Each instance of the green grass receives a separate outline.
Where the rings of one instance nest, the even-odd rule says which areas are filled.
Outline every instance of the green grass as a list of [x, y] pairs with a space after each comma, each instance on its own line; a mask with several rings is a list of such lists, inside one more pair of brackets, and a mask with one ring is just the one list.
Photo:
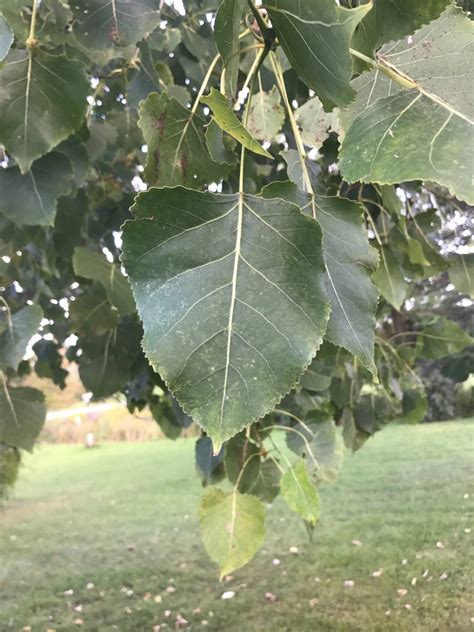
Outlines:
[[[24, 463], [14, 497], [0, 515], [0, 630], [19, 630], [28, 625], [35, 632], [50, 630], [149, 631], [165, 621], [173, 631], [177, 613], [187, 619], [192, 630], [321, 632], [340, 631], [445, 631], [473, 629], [474, 605], [470, 572], [472, 568], [469, 511], [472, 505], [474, 423], [454, 422], [410, 427], [388, 427], [346, 462], [341, 478], [333, 485], [322, 488], [323, 514], [311, 544], [300, 521], [279, 499], [268, 511], [266, 543], [254, 561], [220, 585], [217, 570], [202, 548], [196, 514], [200, 485], [194, 474], [193, 440], [136, 444], [109, 444], [90, 451], [78, 446], [42, 447]], [[162, 596], [162, 603], [142, 599], [146, 592]], [[235, 590], [236, 596], [226, 602], [219, 597], [226, 590]], [[277, 597], [273, 603], [264, 597], [267, 590]], [[354, 588], [343, 587], [346, 580], [354, 580]], [[173, 594], [165, 592], [169, 585], [177, 587]], [[298, 547], [299, 554], [290, 554], [289, 547]], [[319, 603], [310, 608], [309, 601], [318, 597]], [[384, 569], [380, 577], [371, 576], [377, 569]], [[79, 618], [85, 623], [80, 627], [72, 623]], [[397, 593], [402, 587], [408, 591], [404, 597]], [[363, 546], [353, 546], [352, 540], [360, 540]], [[129, 597], [123, 589], [135, 591]], [[62, 594], [73, 589], [72, 597]]]

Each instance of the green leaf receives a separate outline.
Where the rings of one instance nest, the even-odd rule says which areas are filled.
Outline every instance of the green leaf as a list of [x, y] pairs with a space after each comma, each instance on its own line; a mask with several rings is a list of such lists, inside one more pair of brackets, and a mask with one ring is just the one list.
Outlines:
[[205, 121], [197, 114], [192, 113], [175, 99], [163, 94], [152, 93], [141, 103], [139, 124], [148, 148], [144, 177], [149, 184], [163, 186], [185, 185], [198, 188], [207, 182], [218, 181], [228, 174], [230, 167], [211, 160], [208, 152], [203, 128]]
[[198, 473], [202, 479], [204, 484], [210, 483], [212, 484], [216, 483], [225, 478], [225, 474], [223, 462], [224, 456], [224, 448], [216, 455], [214, 456], [212, 442], [208, 436], [202, 436], [197, 440], [195, 448], [195, 454], [196, 468]]
[[76, 247], [74, 252], [73, 261], [73, 265], [75, 274], [82, 277], [98, 281], [104, 286], [110, 303], [118, 310], [121, 315], [126, 315], [135, 312], [135, 305], [130, 287], [127, 279], [121, 272], [119, 266], [109, 262], [103, 254], [91, 250], [85, 247]]
[[204, 545], [210, 557], [219, 565], [221, 578], [243, 566], [251, 560], [263, 543], [265, 531], [264, 527], [265, 515], [265, 510], [260, 500], [254, 496], [241, 494], [235, 490], [227, 494], [218, 488], [208, 488], [203, 496], [199, 508], [199, 517]]
[[75, 0], [71, 5], [75, 21], [73, 31], [76, 38], [85, 48], [94, 50], [109, 49], [119, 46], [130, 46], [147, 37], [158, 25], [160, 20], [159, 3], [155, 0], [133, 0], [129, 1], [117, 0]]
[[147, 357], [166, 382], [184, 408], [210, 435], [217, 451], [224, 441], [269, 412], [278, 400], [294, 386], [318, 349], [325, 330], [329, 310], [323, 286], [324, 267], [321, 256], [321, 235], [319, 227], [311, 218], [303, 216], [295, 206], [281, 200], [266, 200], [248, 195], [215, 195], [178, 188], [154, 189], [139, 195], [133, 209], [139, 219], [125, 223], [122, 260], [129, 275], [138, 310], [145, 329], [143, 344]]
[[227, 477], [230, 482], [235, 485], [239, 482], [237, 489], [242, 493], [254, 493], [253, 489], [256, 485], [260, 469], [260, 450], [257, 445], [248, 439], [243, 432], [226, 442], [224, 464]]
[[181, 434], [183, 427], [176, 418], [171, 402], [168, 397], [161, 397], [157, 401], [150, 403], [150, 411], [153, 417], [166, 437], [172, 440], [176, 440]]
[[269, 12], [272, 24], [275, 29], [280, 43], [291, 64], [305, 84], [315, 91], [327, 109], [337, 106], [345, 106], [353, 100], [355, 93], [349, 82], [352, 76], [352, 59], [349, 49], [352, 36], [357, 25], [372, 7], [371, 3], [352, 9], [346, 9], [339, 6], [332, 0], [319, 0], [311, 2], [296, 2], [292, 0], [268, 0], [265, 5]]
[[268, 152], [257, 142], [243, 125], [229, 105], [226, 97], [213, 87], [209, 95], [200, 99], [203, 103], [209, 106], [213, 113], [213, 120], [227, 133], [238, 141], [248, 149], [257, 154], [273, 159], [273, 156]]
[[458, 325], [456, 323], [445, 318], [438, 318], [434, 323], [427, 326], [418, 335], [416, 343], [416, 353], [420, 356], [429, 359], [437, 359], [459, 352], [467, 346], [473, 344], [473, 338]]
[[468, 295], [472, 299], [474, 299], [474, 253], [469, 254], [453, 255], [449, 260], [450, 265], [449, 270], [449, 277], [451, 282], [459, 292]]
[[300, 382], [301, 386], [306, 389], [312, 391], [323, 391], [330, 387], [332, 377], [332, 368], [320, 365], [321, 364], [316, 357], [302, 376]]
[[275, 85], [269, 92], [261, 91], [254, 95], [250, 104], [247, 125], [247, 129], [251, 135], [260, 140], [273, 141], [275, 137], [280, 131], [285, 121], [285, 111], [281, 104], [280, 93]]
[[12, 31], [8, 23], [0, 13], [0, 62], [4, 59], [10, 49], [13, 42], [14, 38]]
[[310, 480], [305, 464], [303, 460], [299, 460], [282, 475], [280, 487], [282, 496], [285, 500], [290, 508], [301, 516], [306, 521], [314, 526], [318, 522], [320, 514], [320, 498], [317, 490]]
[[380, 71], [374, 70], [356, 79], [352, 84], [359, 90], [357, 100], [342, 117], [343, 124], [353, 121], [344, 138], [340, 153], [340, 171], [348, 182], [377, 182], [383, 184], [393, 184], [406, 180], [431, 180], [447, 187], [453, 195], [474, 204], [474, 192], [470, 172], [471, 148], [474, 143], [472, 121], [474, 117], [471, 84], [474, 77], [474, 57], [472, 47], [474, 25], [462, 11], [452, 6], [435, 22], [417, 32], [410, 44], [404, 41], [383, 47], [377, 56], [381, 64], [390, 68], [390, 72], [404, 73], [404, 83], [413, 87], [407, 91]]
[[252, 494], [259, 497], [263, 502], [272, 503], [280, 491], [281, 470], [273, 459], [266, 459], [260, 466], [255, 484], [252, 489]]
[[405, 36], [409, 35], [424, 25], [436, 19], [446, 7], [450, 0], [423, 0], [423, 2], [415, 2], [411, 0], [376, 0], [373, 4], [372, 10], [366, 15], [357, 27], [352, 40], [352, 47], [361, 52], [370, 56], [382, 45], [393, 40], [398, 40]]
[[396, 402], [389, 398], [385, 392], [380, 389], [371, 388], [368, 392], [363, 393], [353, 409], [353, 413], [354, 421], [358, 430], [368, 435], [372, 435], [381, 430], [391, 421], [397, 418], [401, 412]]
[[236, 145], [235, 141], [229, 136], [225, 135], [223, 131], [213, 119], [206, 127], [206, 140], [210, 156], [214, 161], [228, 165], [233, 168], [237, 163], [234, 149]]
[[102, 286], [99, 286], [91, 292], [80, 296], [70, 303], [69, 311], [70, 315], [71, 330], [75, 331], [87, 336], [98, 336], [107, 333], [117, 325], [118, 321], [118, 311], [112, 307]]
[[12, 50], [6, 58], [0, 76], [0, 141], [17, 161], [23, 174], [28, 171], [33, 161], [47, 153], [60, 142], [65, 139], [81, 125], [86, 111], [87, 104], [86, 100], [90, 87], [82, 64], [68, 59], [63, 55], [51, 55], [42, 51]]
[[225, 72], [224, 79], [225, 94], [232, 99], [236, 93], [239, 70], [239, 51], [240, 47], [239, 36], [244, 10], [247, 5], [246, 0], [223, 0], [216, 13], [214, 30], [216, 46], [222, 58]]
[[101, 337], [87, 338], [81, 338], [81, 347], [83, 352], [80, 357], [79, 370], [80, 377], [86, 389], [90, 390], [95, 397], [99, 398], [111, 396], [122, 388], [130, 377], [130, 371], [140, 352], [140, 329], [133, 322], [125, 322]]
[[402, 413], [402, 421], [412, 424], [418, 423], [422, 421], [428, 409], [428, 404], [425, 390], [418, 386], [419, 387], [403, 388]]
[[265, 198], [279, 197], [298, 204], [304, 212], [315, 214], [323, 232], [323, 251], [326, 267], [326, 286], [332, 309], [325, 338], [338, 346], [344, 347], [357, 357], [376, 375], [376, 368], [373, 361], [374, 345], [375, 311], [377, 306], [378, 294], [370, 279], [370, 270], [376, 266], [378, 260], [376, 252], [369, 244], [366, 231], [362, 224], [361, 207], [357, 204], [346, 199], [337, 197], [313, 196], [298, 189], [294, 184], [284, 182], [267, 185], [261, 192]]
[[372, 280], [375, 284], [384, 298], [399, 311], [408, 295], [409, 287], [408, 283], [404, 280], [403, 272], [397, 260], [391, 250], [389, 246], [385, 245], [380, 249], [380, 266], [372, 275]]
[[18, 311], [11, 316], [6, 312], [0, 312], [0, 321], [6, 325], [0, 336], [0, 367], [10, 367], [16, 370], [24, 355], [28, 344], [34, 334], [36, 334], [41, 322], [43, 315], [42, 309], [36, 305], [28, 305]]
[[70, 161], [59, 153], [55, 151], [34, 162], [31, 167], [30, 171], [23, 175], [18, 167], [10, 167], [6, 169], [0, 169], [0, 212], [16, 224], [21, 225], [32, 225], [53, 226], [57, 208], [58, 198], [70, 192], [74, 175]]
[[40, 432], [46, 417], [46, 408], [44, 395], [41, 391], [27, 387], [11, 387], [6, 383], [5, 376], [1, 373], [0, 380], [0, 441], [15, 447], [32, 452], [34, 444]]
[[295, 428], [300, 434], [293, 432], [288, 432], [286, 436], [288, 445], [297, 455], [306, 457], [307, 466], [313, 477], [318, 482], [334, 482], [338, 476], [343, 464], [344, 456], [343, 442], [334, 422], [326, 412], [317, 410], [307, 414], [305, 426], [298, 424]]
[[295, 118], [301, 133], [303, 141], [306, 145], [319, 149], [326, 139], [331, 129], [336, 130], [338, 126], [338, 120], [335, 113], [328, 113], [324, 111], [321, 101], [316, 97], [314, 97], [295, 110]]

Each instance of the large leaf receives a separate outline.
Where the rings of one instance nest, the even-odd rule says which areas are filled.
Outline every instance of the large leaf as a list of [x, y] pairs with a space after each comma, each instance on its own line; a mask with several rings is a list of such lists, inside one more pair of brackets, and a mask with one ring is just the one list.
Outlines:
[[233, 98], [236, 92], [239, 69], [239, 35], [244, 9], [246, 6], [246, 0], [223, 0], [218, 9], [215, 20], [215, 42], [223, 61], [225, 72], [224, 80], [225, 92], [228, 97]]
[[7, 54], [12, 44], [14, 39], [13, 34], [8, 23], [0, 13], [0, 61], [2, 61]]
[[458, 291], [469, 296], [474, 300], [474, 253], [463, 254], [452, 256], [449, 261], [450, 265], [449, 270], [449, 278]]
[[240, 121], [230, 106], [225, 96], [217, 90], [213, 88], [208, 96], [202, 98], [201, 101], [207, 105], [212, 111], [215, 122], [226, 132], [238, 141], [248, 149], [258, 154], [269, 158], [273, 158], [271, 154], [264, 149], [253, 137]]
[[87, 105], [86, 98], [90, 88], [82, 64], [68, 59], [63, 55], [51, 55], [38, 50], [13, 50], [7, 56], [0, 77], [0, 142], [16, 159], [23, 174], [29, 169], [33, 161], [45, 154], [79, 127], [83, 119]]
[[320, 500], [318, 492], [316, 488], [310, 480], [304, 461], [299, 460], [285, 472], [281, 479], [281, 494], [291, 509], [303, 517], [304, 520], [314, 526], [319, 519], [320, 511]]
[[34, 162], [29, 171], [23, 175], [18, 167], [13, 166], [6, 169], [0, 169], [0, 212], [18, 225], [35, 225], [52, 226], [55, 220], [58, 198], [69, 193], [71, 189], [73, 178], [71, 162], [58, 152], [55, 151]]
[[10, 387], [6, 382], [4, 374], [0, 372], [0, 442], [4, 442], [12, 446], [26, 450], [31, 452], [36, 439], [40, 432], [45, 420], [46, 414], [45, 398], [42, 392], [28, 387]]
[[458, 325], [454, 322], [444, 318], [439, 318], [434, 323], [427, 326], [418, 335], [416, 345], [417, 355], [430, 359], [436, 359], [456, 353], [473, 343], [473, 338]]
[[135, 44], [150, 33], [158, 26], [160, 19], [159, 2], [154, 0], [76, 0], [71, 5], [75, 20], [73, 31], [78, 41], [86, 48], [95, 50], [108, 49], [117, 46], [127, 46]]
[[241, 494], [235, 490], [228, 494], [217, 488], [209, 488], [204, 494], [199, 507], [199, 517], [204, 545], [210, 557], [219, 565], [221, 578], [246, 564], [251, 560], [263, 543], [265, 531], [264, 527], [265, 511], [261, 501], [254, 496]]
[[22, 308], [11, 316], [5, 312], [0, 314], [0, 322], [6, 325], [0, 336], [0, 367], [10, 367], [16, 370], [24, 355], [28, 344], [33, 335], [36, 334], [41, 322], [43, 315], [42, 309], [38, 305], [33, 305]]
[[373, 52], [383, 44], [409, 35], [424, 25], [436, 19], [445, 8], [450, 0], [425, 0], [418, 2], [411, 0], [375, 0], [372, 10], [366, 15], [357, 27], [352, 42], [352, 47], [372, 57]]
[[285, 120], [285, 112], [281, 104], [280, 93], [275, 85], [269, 92], [260, 91], [253, 96], [249, 109], [249, 113], [247, 123], [247, 128], [251, 135], [260, 140], [273, 141], [275, 137], [281, 129]]
[[332, 308], [325, 339], [345, 348], [358, 357], [376, 375], [376, 370], [373, 359], [374, 344], [375, 313], [378, 297], [377, 291], [370, 280], [370, 271], [376, 266], [378, 261], [376, 252], [369, 244], [367, 234], [362, 224], [360, 205], [346, 199], [337, 197], [314, 196], [297, 189], [296, 185], [288, 182], [270, 184], [263, 189], [262, 195], [267, 198], [281, 197], [297, 204], [306, 212], [315, 214], [323, 232], [323, 251], [326, 267], [326, 286]]
[[342, 118], [345, 125], [354, 120], [346, 134], [340, 151], [340, 167], [342, 175], [347, 181], [377, 182], [383, 184], [394, 184], [404, 180], [431, 180], [446, 186], [452, 194], [474, 204], [474, 189], [471, 182], [471, 148], [474, 142], [472, 121], [474, 101], [471, 86], [474, 76], [473, 22], [459, 9], [451, 6], [439, 19], [417, 32], [411, 43], [403, 42], [384, 46], [378, 54], [380, 63], [394, 73], [403, 73], [403, 82], [409, 89], [405, 90], [381, 71], [374, 70], [356, 79], [352, 85], [359, 90], [357, 100]]
[[104, 286], [110, 303], [118, 310], [121, 315], [132, 314], [135, 310], [135, 306], [130, 286], [127, 279], [121, 272], [119, 266], [109, 262], [103, 254], [96, 252], [84, 247], [77, 247], [74, 252], [73, 263], [75, 274], [82, 277], [98, 281]]
[[350, 10], [339, 6], [332, 0], [319, 0], [311, 2], [296, 2], [292, 0], [269, 0], [265, 4], [268, 10], [279, 41], [291, 64], [301, 78], [320, 98], [327, 109], [335, 105], [342, 107], [350, 103], [356, 95], [349, 82], [352, 76], [352, 58], [348, 48], [356, 26], [372, 7], [371, 3]]
[[278, 400], [294, 386], [318, 349], [325, 330], [329, 310], [324, 289], [324, 267], [321, 254], [321, 232], [315, 221], [301, 214], [297, 207], [281, 200], [266, 200], [248, 195], [215, 195], [178, 188], [154, 189], [139, 195], [133, 209], [139, 219], [124, 224], [123, 259], [145, 330], [143, 345], [150, 362], [165, 380], [183, 407], [210, 434], [217, 451], [225, 440], [269, 412]]
[[193, 187], [200, 187], [207, 182], [220, 181], [230, 170], [230, 166], [213, 161], [209, 155], [203, 129], [204, 121], [198, 114], [193, 114], [175, 99], [163, 94], [152, 93], [141, 103], [139, 124], [148, 148], [147, 160], [144, 173], [144, 177], [150, 185], [171, 186], [181, 184]]

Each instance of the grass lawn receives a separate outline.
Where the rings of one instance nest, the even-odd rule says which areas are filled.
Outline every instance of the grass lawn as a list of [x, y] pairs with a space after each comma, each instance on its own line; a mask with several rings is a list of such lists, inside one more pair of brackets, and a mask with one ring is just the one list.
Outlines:
[[[40, 447], [33, 456], [27, 458], [13, 499], [0, 514], [0, 631], [33, 630], [152, 631], [154, 625], [166, 623], [174, 631], [178, 613], [188, 621], [191, 630], [324, 632], [339, 631], [450, 631], [474, 629], [471, 528], [474, 422], [454, 422], [408, 427], [392, 427], [383, 431], [353, 456], [348, 455], [342, 475], [334, 485], [322, 487], [323, 514], [310, 544], [303, 525], [279, 498], [268, 512], [266, 542], [254, 561], [220, 585], [217, 569], [205, 554], [200, 538], [196, 510], [201, 487], [194, 473], [193, 440], [161, 441], [139, 444], [108, 444], [89, 451], [79, 446]], [[236, 591], [233, 599], [221, 600], [223, 591]], [[276, 595], [275, 602], [265, 598], [266, 591]], [[290, 547], [298, 547], [298, 554], [290, 553]], [[351, 579], [353, 587], [343, 585]]]

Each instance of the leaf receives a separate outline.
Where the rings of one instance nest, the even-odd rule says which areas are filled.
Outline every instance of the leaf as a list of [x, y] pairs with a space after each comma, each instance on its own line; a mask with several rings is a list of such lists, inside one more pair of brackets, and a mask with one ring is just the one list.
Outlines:
[[155, 0], [106, 0], [75, 0], [71, 5], [75, 19], [73, 32], [78, 41], [86, 48], [94, 50], [109, 49], [119, 46], [127, 46], [134, 45], [153, 31], [158, 25], [160, 20], [159, 3]]
[[280, 487], [282, 496], [285, 500], [290, 508], [301, 516], [306, 521], [314, 526], [318, 522], [320, 514], [320, 498], [317, 490], [310, 480], [304, 461], [299, 460], [282, 475]]
[[449, 259], [450, 266], [449, 269], [449, 279], [460, 293], [468, 295], [472, 299], [474, 299], [474, 253], [468, 253], [470, 254], [454, 255]]
[[367, 434], [372, 435], [381, 430], [391, 421], [397, 418], [401, 412], [397, 403], [388, 397], [386, 393], [379, 389], [371, 388], [369, 392], [363, 393], [358, 401], [353, 408], [353, 415], [357, 430]]
[[225, 134], [216, 122], [213, 119], [206, 128], [206, 140], [210, 156], [214, 161], [228, 165], [233, 168], [237, 164], [235, 152], [233, 151], [236, 145], [235, 140]]
[[419, 387], [403, 388], [402, 413], [402, 421], [412, 424], [418, 423], [422, 421], [428, 409], [428, 403], [425, 391]]
[[18, 225], [32, 225], [53, 226], [57, 208], [58, 197], [68, 194], [71, 190], [73, 175], [71, 163], [59, 153], [55, 151], [34, 162], [28, 172], [23, 175], [18, 167], [10, 167], [6, 169], [0, 169], [0, 212]]
[[71, 302], [69, 309], [70, 315], [71, 330], [78, 332], [86, 336], [99, 336], [109, 332], [118, 324], [118, 312], [111, 305], [102, 286], [98, 286], [98, 288], [93, 288], [92, 292], [80, 296]]
[[332, 377], [332, 369], [329, 367], [323, 366], [319, 363], [318, 358], [315, 358], [307, 370], [302, 376], [300, 382], [301, 386], [306, 389], [312, 391], [323, 391], [330, 387]]
[[225, 478], [224, 465], [223, 467], [224, 452], [224, 448], [216, 455], [214, 455], [211, 439], [207, 436], [202, 436], [197, 441], [195, 447], [195, 453], [196, 469], [203, 480], [204, 484], [210, 483], [214, 484]]
[[15, 447], [32, 452], [34, 444], [40, 432], [46, 417], [46, 408], [44, 395], [41, 391], [27, 387], [10, 387], [6, 382], [3, 373], [0, 377], [0, 441]]
[[399, 264], [389, 246], [385, 245], [380, 249], [380, 266], [372, 275], [372, 279], [382, 295], [395, 309], [399, 310], [408, 296], [409, 286], [405, 280]]
[[298, 189], [293, 183], [271, 183], [262, 190], [262, 194], [265, 198], [280, 197], [299, 204], [304, 212], [310, 213], [314, 212], [323, 232], [323, 251], [326, 267], [326, 286], [332, 309], [325, 338], [335, 344], [345, 348], [355, 355], [376, 375], [376, 368], [373, 360], [375, 317], [378, 295], [369, 278], [370, 272], [377, 264], [377, 253], [369, 244], [367, 234], [362, 224], [361, 209], [358, 204], [339, 197], [313, 196]]
[[281, 45], [292, 66], [308, 87], [315, 91], [327, 110], [336, 105], [342, 107], [354, 100], [355, 92], [349, 83], [352, 75], [352, 59], [349, 49], [352, 36], [357, 25], [371, 9], [372, 3], [366, 4], [354, 9], [346, 9], [339, 6], [332, 0], [317, 0], [317, 2], [300, 2], [296, 3], [292, 0], [269, 0], [265, 4]]
[[467, 346], [473, 344], [473, 338], [458, 325], [456, 323], [445, 318], [438, 318], [434, 323], [425, 327], [422, 332], [418, 332], [416, 344], [416, 354], [424, 358], [431, 359], [437, 359], [459, 352]]
[[370, 56], [382, 45], [393, 40], [398, 40], [405, 36], [409, 35], [424, 25], [439, 17], [441, 13], [449, 2], [449, 0], [425, 0], [421, 2], [413, 2], [413, 0], [376, 0], [373, 4], [372, 10], [364, 17], [357, 27], [351, 45], [357, 50]]
[[10, 367], [16, 371], [25, 353], [28, 344], [32, 337], [36, 334], [41, 322], [43, 315], [42, 309], [36, 305], [28, 305], [16, 312], [10, 317], [8, 313], [4, 312], [0, 312], [1, 320], [6, 326], [0, 336], [0, 367]]
[[39, 377], [50, 379], [63, 390], [66, 385], [65, 381], [68, 375], [68, 371], [62, 368], [62, 356], [59, 351], [60, 345], [53, 341], [42, 338], [34, 344], [32, 348], [37, 358], [34, 366], [35, 372]]
[[92, 392], [94, 397], [101, 398], [111, 396], [124, 387], [130, 376], [130, 372], [133, 365], [140, 353], [140, 341], [141, 331], [134, 322], [126, 322], [120, 323], [117, 327], [101, 337], [85, 338], [81, 339], [82, 354], [79, 363], [79, 374], [84, 387]]
[[236, 486], [238, 481], [240, 482], [237, 488], [240, 493], [253, 493], [253, 489], [256, 484], [260, 469], [260, 450], [256, 444], [252, 442], [242, 433], [230, 439], [226, 444], [225, 451], [224, 466], [228, 480]]
[[226, 97], [213, 87], [209, 95], [201, 99], [202, 103], [208, 105], [213, 114], [213, 119], [222, 129], [252, 152], [268, 158], [273, 159], [273, 156], [258, 143], [240, 121], [229, 105]]
[[250, 104], [247, 125], [247, 129], [251, 135], [260, 140], [272, 141], [280, 131], [285, 121], [285, 111], [281, 104], [280, 93], [275, 85], [269, 92], [261, 91], [254, 95]]
[[241, 24], [246, 4], [245, 0], [223, 0], [216, 13], [214, 30], [216, 46], [222, 58], [225, 73], [224, 78], [224, 83], [225, 93], [229, 98], [233, 98], [236, 92], [239, 70], [239, 51], [240, 47], [239, 36]]
[[22, 173], [26, 173], [35, 159], [44, 155], [78, 128], [82, 123], [87, 107], [86, 99], [90, 87], [82, 64], [68, 59], [63, 55], [51, 55], [42, 51], [12, 50], [6, 58], [0, 76], [0, 141], [18, 162]]
[[217, 195], [178, 188], [154, 189], [139, 195], [133, 209], [138, 219], [124, 224], [122, 260], [129, 275], [138, 310], [145, 329], [143, 344], [147, 357], [185, 409], [211, 437], [217, 452], [224, 441], [269, 412], [278, 400], [294, 386], [318, 349], [325, 330], [329, 310], [323, 286], [324, 267], [321, 256], [321, 235], [319, 227], [311, 218], [303, 216], [295, 206], [281, 200], [266, 200], [245, 194]]
[[99, 281], [105, 287], [109, 301], [118, 310], [121, 315], [126, 315], [135, 312], [135, 305], [130, 287], [127, 279], [121, 272], [119, 266], [109, 262], [106, 258], [104, 254], [93, 251], [85, 247], [80, 246], [75, 248], [73, 259], [73, 265], [75, 274], [82, 277]]
[[280, 491], [280, 487], [281, 473], [280, 469], [272, 459], [267, 459], [261, 463], [255, 485], [252, 490], [252, 494], [259, 497], [263, 502], [272, 503]]
[[338, 476], [343, 464], [344, 456], [343, 443], [332, 418], [329, 418], [329, 414], [323, 411], [315, 410], [307, 416], [305, 426], [298, 424], [295, 428], [300, 434], [293, 432], [288, 432], [286, 436], [288, 447], [300, 456], [306, 456], [307, 468], [317, 482], [334, 482]]
[[337, 130], [338, 124], [338, 120], [335, 113], [328, 113], [324, 111], [321, 101], [316, 97], [314, 97], [295, 110], [295, 119], [300, 129], [303, 142], [307, 145], [314, 148], [319, 149], [327, 138], [331, 129]]
[[404, 41], [383, 47], [378, 54], [379, 61], [393, 73], [403, 73], [403, 80], [411, 89], [405, 90], [380, 71], [372, 71], [356, 79], [352, 84], [359, 90], [357, 100], [342, 117], [343, 126], [353, 121], [346, 134], [340, 150], [340, 171], [348, 182], [377, 182], [383, 184], [393, 184], [406, 180], [432, 180], [448, 188], [452, 194], [470, 203], [474, 203], [474, 194], [469, 166], [471, 158], [473, 105], [472, 92], [469, 87], [473, 77], [474, 60], [472, 48], [473, 24], [461, 10], [451, 6], [439, 19], [417, 32], [409, 45]]
[[208, 488], [202, 497], [199, 509], [199, 517], [204, 545], [210, 557], [219, 565], [221, 578], [246, 564], [251, 560], [263, 543], [265, 531], [264, 529], [265, 511], [261, 501], [254, 496], [241, 494], [235, 490], [228, 493], [216, 488]]
[[144, 177], [150, 185], [172, 186], [181, 184], [198, 188], [207, 182], [218, 181], [228, 174], [230, 167], [214, 161], [209, 156], [203, 129], [204, 121], [198, 114], [194, 114], [175, 99], [163, 94], [152, 93], [140, 104], [140, 113], [139, 124], [148, 148]]
[[181, 434], [183, 427], [176, 418], [170, 399], [166, 397], [162, 397], [155, 402], [150, 403], [150, 411], [153, 417], [166, 437], [172, 440], [176, 440]]
[[8, 52], [14, 40], [14, 36], [8, 23], [0, 13], [0, 62], [4, 59]]

